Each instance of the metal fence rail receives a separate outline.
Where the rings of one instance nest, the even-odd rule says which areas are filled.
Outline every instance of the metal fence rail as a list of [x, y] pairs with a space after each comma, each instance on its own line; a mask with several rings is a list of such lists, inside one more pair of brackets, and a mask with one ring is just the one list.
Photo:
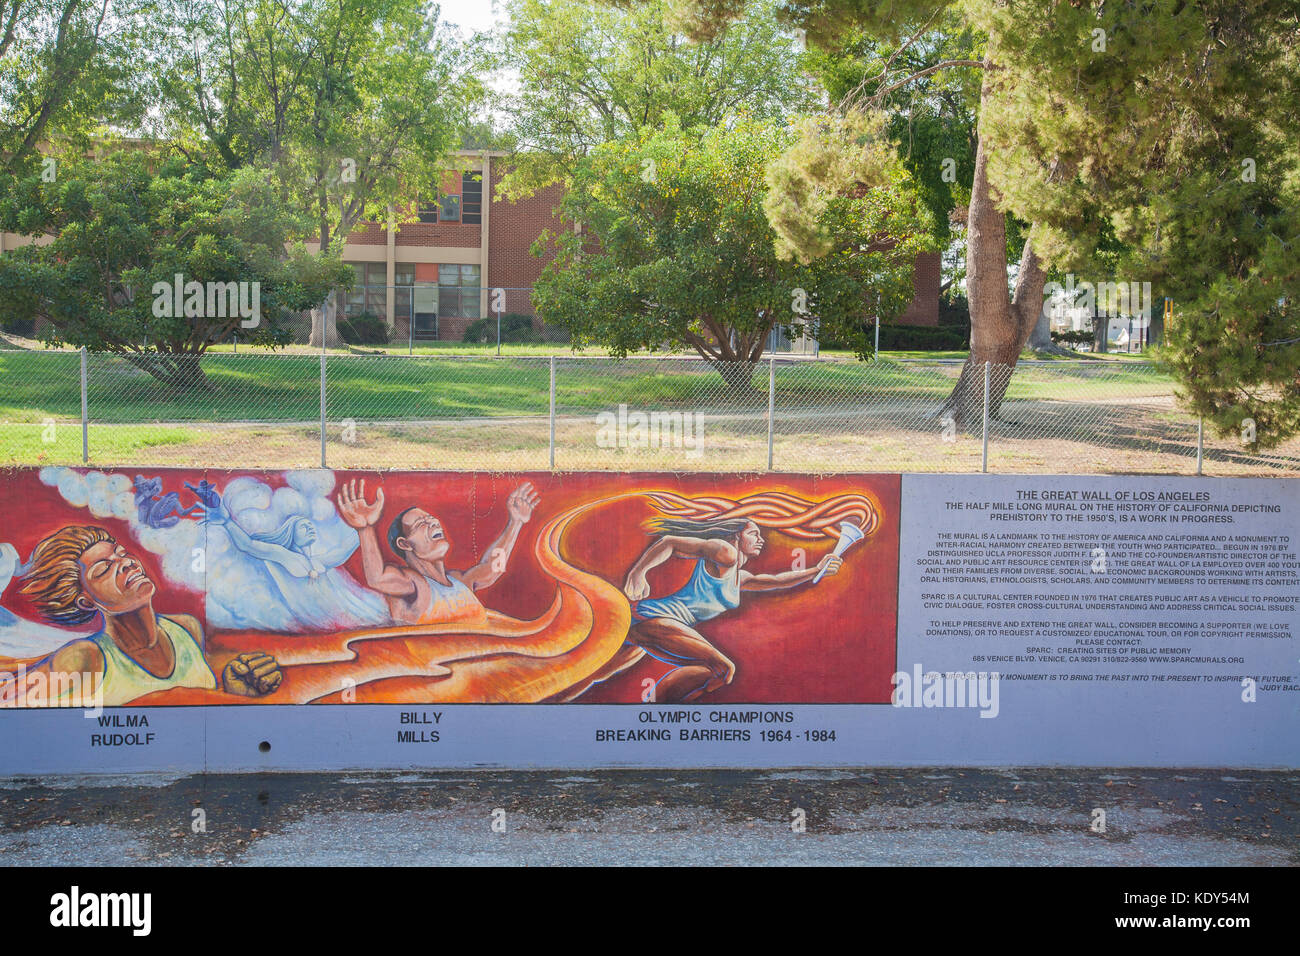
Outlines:
[[771, 355], [758, 363], [716, 366], [693, 357], [659, 356], [621, 360], [571, 355], [492, 356], [277, 353], [244, 350], [207, 354], [190, 369], [148, 368], [118, 355], [37, 350], [0, 352], [0, 464], [186, 465], [387, 469], [743, 471], [964, 471], [1106, 473], [1300, 474], [1300, 441], [1255, 454], [1232, 438], [1214, 438], [1178, 406], [1172, 380], [1154, 365], [1114, 361], [1057, 361], [975, 369], [974, 388], [964, 404], [949, 401], [963, 368], [960, 361], [866, 362]]

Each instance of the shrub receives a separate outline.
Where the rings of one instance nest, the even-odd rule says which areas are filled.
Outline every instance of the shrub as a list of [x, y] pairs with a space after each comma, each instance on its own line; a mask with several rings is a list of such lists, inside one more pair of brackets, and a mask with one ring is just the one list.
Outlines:
[[357, 345], [388, 344], [390, 335], [390, 330], [385, 319], [368, 312], [364, 312], [353, 317], [340, 317], [337, 324], [340, 338], [348, 344]]
[[[932, 351], [954, 351], [965, 350], [968, 346], [968, 333], [957, 327], [943, 327], [882, 324], [880, 328], [879, 341], [879, 350]], [[825, 340], [821, 346], [828, 349], [843, 348], [843, 344]], [[874, 336], [874, 324], [867, 327], [868, 342], [872, 341]]]
[[[532, 315], [516, 313], [503, 313], [500, 318], [501, 341], [512, 343], [542, 342], [541, 336], [534, 328]], [[482, 344], [496, 343], [497, 339], [497, 317], [494, 315], [469, 323], [462, 340], [467, 343]]]
[[1074, 346], [1094, 343], [1095, 334], [1092, 329], [1082, 330], [1051, 331], [1051, 337], [1054, 342]]

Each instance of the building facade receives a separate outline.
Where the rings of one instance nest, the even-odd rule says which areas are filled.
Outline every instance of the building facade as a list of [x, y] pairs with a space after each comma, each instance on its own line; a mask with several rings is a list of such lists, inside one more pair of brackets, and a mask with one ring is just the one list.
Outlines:
[[[354, 230], [345, 246], [344, 258], [357, 270], [357, 284], [348, 296], [344, 314], [352, 318], [365, 312], [387, 320], [391, 341], [461, 340], [472, 322], [501, 313], [533, 314], [530, 291], [547, 262], [530, 254], [531, 246], [544, 231], [563, 228], [554, 211], [562, 197], [561, 187], [554, 186], [514, 203], [499, 197], [499, 184], [505, 172], [502, 153], [464, 151], [456, 155], [459, 167], [446, 173], [440, 202], [423, 204], [416, 210], [419, 222], [372, 224]], [[941, 257], [936, 253], [918, 256], [914, 277], [915, 298], [898, 321], [903, 324], [938, 326]]]
[[[364, 223], [353, 229], [345, 244], [343, 257], [356, 271], [356, 282], [343, 303], [343, 317], [354, 320], [367, 314], [387, 324], [389, 342], [461, 341], [473, 322], [509, 313], [532, 315], [531, 291], [547, 261], [531, 255], [531, 247], [544, 231], [564, 228], [555, 211], [562, 197], [562, 188], [555, 185], [514, 203], [500, 197], [499, 185], [506, 171], [503, 152], [461, 151], [455, 154], [443, 179], [440, 198], [420, 202], [405, 216], [393, 216], [388, 223]], [[919, 256], [914, 277], [915, 298], [899, 322], [914, 325], [938, 325], [939, 255]], [[32, 240], [12, 234], [0, 234], [0, 253]], [[299, 330], [305, 340], [309, 324], [304, 322]]]
[[386, 320], [392, 341], [461, 340], [472, 322], [501, 313], [533, 314], [530, 293], [546, 262], [531, 255], [530, 248], [544, 230], [562, 228], [555, 211], [563, 194], [558, 185], [515, 203], [501, 199], [499, 186], [505, 171], [499, 152], [463, 152], [456, 155], [456, 167], [445, 172], [439, 199], [421, 203], [413, 209], [416, 222], [359, 225], [347, 238], [343, 258], [356, 269], [357, 282], [346, 298], [344, 313], [349, 319], [366, 313]]

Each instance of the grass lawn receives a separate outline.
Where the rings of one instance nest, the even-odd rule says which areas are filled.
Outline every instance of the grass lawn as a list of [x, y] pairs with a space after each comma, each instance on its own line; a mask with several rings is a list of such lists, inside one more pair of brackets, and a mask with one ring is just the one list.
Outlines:
[[[549, 357], [433, 356], [402, 357], [331, 355], [327, 361], [327, 416], [331, 419], [383, 420], [545, 415], [549, 404]], [[87, 389], [90, 421], [110, 423], [152, 422], [315, 421], [320, 415], [320, 354], [243, 351], [238, 354], [217, 354], [206, 360], [207, 387], [179, 389], [160, 383], [141, 370], [114, 356], [90, 356]], [[753, 391], [738, 394], [728, 390], [720, 375], [706, 363], [686, 360], [615, 360], [593, 356], [557, 359], [557, 408], [564, 413], [617, 407], [766, 408], [766, 368], [755, 369]], [[786, 362], [775, 367], [776, 402], [782, 408], [838, 407], [915, 400], [941, 400], [951, 388], [960, 364], [906, 364], [885, 359], [872, 363], [852, 361]], [[39, 423], [49, 418], [80, 421], [79, 356], [76, 352], [0, 352], [0, 421]], [[1020, 367], [1013, 378], [1008, 399], [1090, 400], [1172, 396], [1172, 380], [1155, 368], [1107, 360]]]
[[[481, 354], [403, 357], [331, 355], [327, 362], [329, 464], [334, 467], [421, 467], [500, 470], [547, 467], [550, 357], [543, 355], [490, 356]], [[171, 389], [116, 357], [91, 356], [88, 379], [91, 466], [201, 463], [216, 466], [310, 467], [319, 461], [320, 356], [312, 351], [276, 355], [245, 350], [207, 359], [207, 388]], [[755, 368], [752, 390], [738, 395], [704, 362], [668, 358], [659, 361], [557, 356], [557, 467], [568, 468], [762, 469], [766, 462], [767, 367]], [[928, 353], [893, 353], [883, 361], [783, 361], [775, 366], [777, 470], [973, 470], [978, 468], [979, 442], [967, 435], [951, 445], [937, 441], [934, 414], [960, 374], [962, 354]], [[1187, 473], [1194, 456], [1195, 421], [1177, 408], [1172, 379], [1155, 367], [1113, 357], [1090, 362], [1054, 362], [1019, 366], [1007, 394], [1006, 421], [994, 427], [991, 452], [1000, 470], [1119, 471]], [[0, 361], [0, 465], [71, 464], [81, 462], [79, 356], [77, 352], [7, 351]], [[621, 404], [635, 410], [675, 409], [705, 413], [710, 454], [685, 462], [675, 450], [653, 455], [614, 454], [596, 446], [596, 414]], [[1215, 452], [1207, 435], [1207, 459], [1218, 474], [1295, 472], [1300, 446], [1257, 457]], [[357, 424], [355, 442], [340, 438], [349, 418]]]
[[[4, 439], [0, 444], [0, 465], [36, 465], [81, 463], [82, 457], [82, 431], [79, 421], [61, 421], [50, 423], [21, 423], [4, 425]], [[92, 451], [97, 460], [128, 461], [149, 459], [152, 451], [172, 446], [186, 446], [202, 440], [204, 436], [198, 430], [172, 426], [141, 425], [107, 429], [91, 429]]]

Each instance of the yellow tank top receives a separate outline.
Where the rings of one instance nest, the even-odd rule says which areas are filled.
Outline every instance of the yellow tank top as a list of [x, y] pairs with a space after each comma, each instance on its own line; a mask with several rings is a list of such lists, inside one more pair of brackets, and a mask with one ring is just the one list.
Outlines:
[[167, 637], [173, 647], [174, 665], [170, 676], [161, 678], [151, 674], [121, 649], [103, 631], [90, 638], [99, 648], [104, 658], [104, 671], [101, 677], [102, 706], [121, 706], [147, 694], [176, 687], [216, 689], [216, 679], [195, 639], [183, 626], [158, 614], [155, 619], [159, 628]]

